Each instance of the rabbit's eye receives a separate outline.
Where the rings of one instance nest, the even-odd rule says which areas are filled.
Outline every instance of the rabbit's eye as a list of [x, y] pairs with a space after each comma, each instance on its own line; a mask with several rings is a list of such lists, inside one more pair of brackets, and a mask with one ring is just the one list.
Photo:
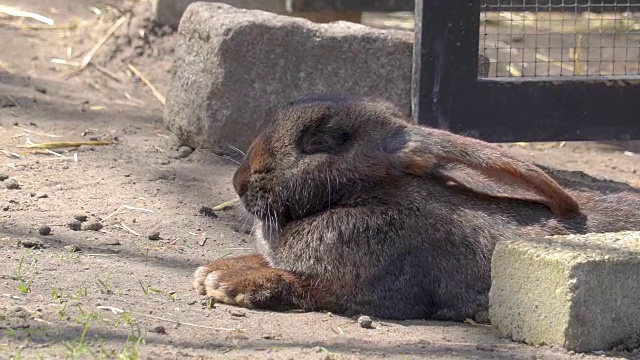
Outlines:
[[339, 147], [347, 142], [349, 138], [349, 134], [343, 130], [332, 128], [326, 128], [308, 130], [303, 135], [300, 142], [300, 146], [303, 153], [307, 154], [311, 154], [325, 152], [331, 152], [337, 150]]

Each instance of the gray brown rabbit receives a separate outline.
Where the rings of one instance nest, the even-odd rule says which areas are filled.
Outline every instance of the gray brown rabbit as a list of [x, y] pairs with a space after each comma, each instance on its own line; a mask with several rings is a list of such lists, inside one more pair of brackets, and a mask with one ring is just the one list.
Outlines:
[[273, 114], [272, 125], [252, 143], [243, 162], [234, 175], [233, 185], [245, 209], [254, 216], [258, 254], [217, 260], [195, 271], [195, 289], [221, 302], [250, 308], [326, 310], [346, 314], [363, 314], [390, 319], [419, 318], [461, 320], [487, 308], [490, 283], [490, 260], [496, 241], [506, 238], [640, 229], [640, 195], [632, 190], [609, 194], [565, 189], [538, 167], [509, 155], [499, 147], [477, 140], [413, 124], [394, 105], [379, 99], [338, 96], [308, 96], [281, 108]]

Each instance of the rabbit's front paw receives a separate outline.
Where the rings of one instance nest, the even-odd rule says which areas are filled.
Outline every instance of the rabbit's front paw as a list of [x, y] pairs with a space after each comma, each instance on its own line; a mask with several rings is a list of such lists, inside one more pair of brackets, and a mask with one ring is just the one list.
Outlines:
[[199, 267], [194, 274], [194, 280], [193, 287], [202, 295], [206, 294], [205, 282], [208, 275], [215, 271], [235, 269], [249, 269], [268, 266], [267, 261], [260, 254], [254, 254], [252, 255], [248, 255], [236, 257], [218, 259], [204, 266]]
[[299, 280], [294, 275], [282, 270], [263, 267], [262, 268], [209, 271], [206, 275], [202, 284], [205, 294], [212, 297], [218, 302], [249, 308], [270, 309], [282, 309], [296, 306], [302, 290]]

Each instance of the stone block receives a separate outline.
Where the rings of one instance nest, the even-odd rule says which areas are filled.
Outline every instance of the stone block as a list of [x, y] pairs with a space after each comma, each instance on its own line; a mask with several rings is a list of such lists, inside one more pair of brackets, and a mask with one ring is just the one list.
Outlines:
[[198, 0], [152, 0], [153, 12], [154, 20], [162, 25], [168, 25], [174, 28], [178, 28], [180, 20], [185, 11], [190, 4], [199, 1], [204, 1], [228, 4], [238, 8], [247, 9], [268, 11], [280, 14], [287, 13], [286, 4], [286, 0]]
[[592, 234], [550, 237], [532, 240], [513, 240], [498, 242], [492, 260], [492, 285], [490, 293], [490, 320], [501, 336], [534, 345], [558, 345], [574, 351], [606, 350], [619, 345], [630, 347], [639, 346], [640, 324], [640, 232], [623, 232], [619, 233]]
[[179, 26], [180, 43], [177, 47], [172, 79], [163, 116], [165, 124], [187, 146], [212, 149], [218, 152], [230, 152], [227, 143], [245, 150], [253, 138], [266, 127], [265, 112], [274, 106], [293, 99], [305, 93], [347, 93], [357, 95], [378, 95], [395, 102], [409, 113], [412, 66], [413, 33], [399, 30], [382, 30], [348, 22], [321, 24], [302, 19], [260, 11], [239, 9], [222, 4], [199, 2], [188, 7]]
[[359, 23], [362, 19], [362, 11], [357, 9], [362, 6], [355, 6], [355, 10], [336, 10], [338, 7], [331, 7], [337, 4], [323, 4], [323, 6], [315, 6], [309, 7], [307, 2], [301, 2], [289, 4], [289, 0], [152, 0], [152, 8], [154, 20], [161, 25], [167, 25], [173, 28], [178, 28], [182, 16], [189, 5], [197, 1], [213, 2], [226, 4], [238, 8], [244, 9], [268, 11], [273, 13], [305, 18], [315, 22], [324, 23], [342, 20]]

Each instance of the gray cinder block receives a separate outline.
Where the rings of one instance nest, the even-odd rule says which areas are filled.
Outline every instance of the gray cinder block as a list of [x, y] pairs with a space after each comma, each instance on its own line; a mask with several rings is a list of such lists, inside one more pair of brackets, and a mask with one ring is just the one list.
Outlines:
[[286, 0], [152, 0], [152, 4], [154, 20], [161, 25], [168, 25], [174, 28], [178, 27], [181, 18], [188, 6], [197, 1], [203, 1], [223, 3], [239, 8], [257, 10], [262, 10], [282, 14], [287, 13], [287, 4]]
[[412, 62], [413, 33], [404, 31], [375, 29], [363, 25], [346, 22], [319, 24], [306, 20], [259, 11], [239, 9], [221, 4], [209, 3], [194, 3], [187, 8], [179, 28], [181, 41], [177, 48], [172, 80], [163, 116], [165, 124], [185, 145], [213, 149], [219, 152], [230, 151], [226, 143], [245, 150], [253, 138], [266, 127], [265, 114], [268, 109], [305, 93], [334, 92], [358, 95], [378, 95], [394, 102], [409, 112]]
[[639, 345], [640, 325], [640, 232], [613, 233], [561, 236], [523, 241], [504, 241], [497, 244], [492, 260], [492, 287], [490, 293], [490, 320], [501, 336], [536, 345], [559, 345], [571, 350], [580, 351], [607, 350], [622, 343], [629, 347]]

